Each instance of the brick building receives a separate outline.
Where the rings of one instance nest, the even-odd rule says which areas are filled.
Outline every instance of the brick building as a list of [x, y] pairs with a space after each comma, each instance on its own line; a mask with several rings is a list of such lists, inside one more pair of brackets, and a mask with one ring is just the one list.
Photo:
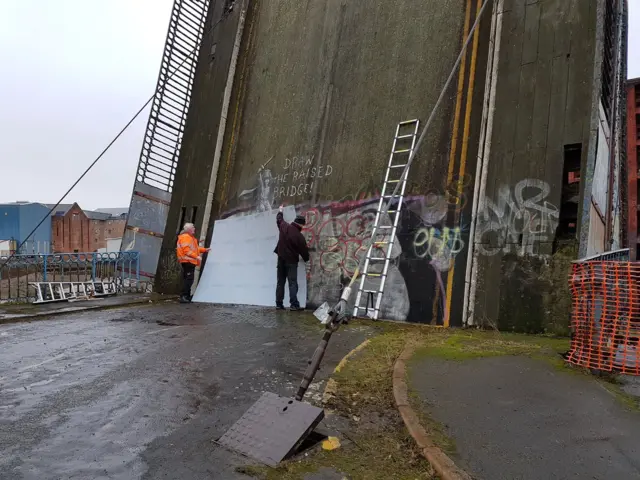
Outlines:
[[52, 252], [93, 252], [107, 247], [107, 239], [122, 238], [126, 222], [126, 210], [112, 211], [94, 211], [84, 210], [75, 202], [70, 205], [60, 205], [52, 215], [51, 223], [52, 233]]

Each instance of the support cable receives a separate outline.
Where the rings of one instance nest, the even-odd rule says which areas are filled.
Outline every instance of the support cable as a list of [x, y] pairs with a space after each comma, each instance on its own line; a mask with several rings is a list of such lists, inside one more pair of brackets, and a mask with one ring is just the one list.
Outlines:
[[[468, 35], [449, 75], [432, 110], [416, 144], [409, 157], [398, 182], [387, 203], [382, 206], [381, 215], [387, 214], [390, 206], [401, 185], [405, 182], [410, 167], [431, 125], [451, 83], [458, 69], [464, 55], [480, 22], [480, 20], [487, 7], [494, 0], [485, 0], [482, 6], [478, 12], [474, 23], [470, 30]], [[361, 259], [357, 268], [348, 286], [349, 289], [346, 296], [350, 296], [351, 288], [363, 267], [367, 256], [365, 254]], [[374, 240], [377, 233], [377, 225], [374, 225], [371, 235], [370, 249], [372, 249]], [[345, 294], [339, 303], [339, 304], [344, 300]], [[395, 215], [399, 215], [398, 211]]]
[[[69, 194], [99, 161], [145, 109], [153, 100], [157, 92], [154, 93], [133, 116], [127, 123], [103, 150], [70, 187], [58, 201], [40, 221], [36, 226], [18, 246], [15, 250], [0, 266], [1, 271], [27, 242], [37, 230], [64, 200]], [[169, 75], [165, 83], [175, 75], [178, 71], [187, 61], [191, 56], [199, 50], [202, 40], [200, 41], [174, 70]], [[207, 35], [220, 23], [228, 17], [224, 15], [216, 22], [203, 34], [202, 39]]]

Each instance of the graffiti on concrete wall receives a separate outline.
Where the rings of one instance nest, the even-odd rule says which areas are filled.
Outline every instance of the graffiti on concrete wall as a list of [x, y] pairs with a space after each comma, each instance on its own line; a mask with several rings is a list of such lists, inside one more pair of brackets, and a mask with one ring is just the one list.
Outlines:
[[465, 244], [463, 238], [463, 229], [459, 224], [453, 227], [447, 226], [447, 216], [452, 213], [458, 215], [467, 204], [465, 190], [471, 183], [471, 178], [468, 174], [463, 177], [454, 177], [451, 182], [445, 184], [442, 193], [434, 189], [429, 190], [427, 194], [420, 197], [419, 202], [414, 202], [408, 207], [418, 214], [422, 222], [422, 226], [416, 230], [413, 239], [413, 249], [416, 257], [427, 259], [434, 268], [440, 272], [445, 272], [450, 270], [456, 257], [464, 250]]
[[[465, 247], [463, 236], [465, 229], [461, 227], [450, 228], [444, 225], [446, 212], [440, 214], [442, 202], [420, 196], [411, 196], [406, 198], [391, 252], [385, 291], [381, 306], [381, 314], [383, 318], [423, 322], [429, 322], [433, 317], [432, 301], [437, 295], [436, 322], [445, 315], [445, 288], [442, 275], [449, 271], [456, 257]], [[376, 197], [363, 200], [349, 200], [305, 207], [298, 205], [298, 211], [304, 214], [307, 222], [303, 232], [312, 251], [307, 269], [308, 283], [308, 304], [318, 305], [327, 300], [337, 300], [371, 245], [371, 235], [379, 202]], [[378, 278], [365, 280], [365, 290], [376, 290]], [[384, 247], [374, 247], [373, 256], [382, 258], [386, 253]], [[383, 231], [387, 236], [377, 238], [381, 243], [389, 240], [387, 231]], [[387, 217], [381, 220], [381, 224], [391, 224], [391, 219]], [[382, 269], [381, 262], [376, 268]], [[380, 273], [374, 268], [373, 273]]]
[[161, 291], [171, 291], [171, 287], [180, 288], [182, 273], [181, 267], [178, 261], [175, 253], [175, 249], [171, 248], [169, 249], [161, 249], [158, 263], [158, 267], [156, 279], [156, 284]]
[[[360, 202], [355, 206], [352, 202], [334, 203], [307, 208], [304, 212], [307, 222], [303, 231], [311, 251], [310, 258], [307, 269], [308, 275], [308, 302], [319, 305], [328, 298], [339, 298], [342, 289], [351, 278], [371, 245], [371, 234], [374, 224], [378, 202], [374, 199]], [[409, 312], [409, 301], [406, 285], [397, 265], [398, 260], [402, 253], [401, 244], [395, 241], [390, 253], [391, 262], [389, 266], [384, 296], [381, 307], [382, 313], [387, 318], [406, 318]], [[377, 257], [386, 256], [386, 251], [379, 247], [374, 246], [373, 255]], [[377, 241], [387, 243], [390, 239], [390, 232], [377, 236]], [[388, 216], [381, 221], [390, 223]], [[382, 263], [376, 268], [381, 269]], [[372, 267], [372, 273], [377, 271]]]
[[537, 244], [553, 242], [559, 221], [559, 209], [547, 200], [551, 190], [548, 183], [537, 179], [526, 179], [517, 183], [513, 188], [503, 185], [499, 188], [497, 196], [494, 200], [485, 198], [482, 206], [479, 211], [477, 245], [480, 253], [491, 256], [501, 252], [522, 255], [538, 255]]
[[416, 257], [421, 258], [429, 258], [432, 264], [438, 271], [443, 272], [450, 270], [452, 263], [457, 255], [463, 251], [465, 244], [462, 238], [462, 231], [460, 227], [453, 228], [445, 227], [439, 229], [433, 226], [420, 228], [415, 234], [413, 246]]
[[[439, 189], [429, 189], [424, 194], [425, 188], [418, 185], [408, 186], [390, 256], [390, 261], [381, 308], [381, 317], [416, 322], [439, 322], [445, 315], [446, 277], [457, 258], [466, 248], [468, 230], [460, 219], [467, 202], [466, 192], [472, 178], [468, 175], [463, 178], [456, 178]], [[320, 202], [313, 204], [297, 201], [295, 205], [297, 213], [305, 216], [306, 222], [303, 232], [310, 248], [310, 260], [307, 265], [307, 304], [312, 307], [337, 301], [370, 247], [371, 237], [381, 193], [374, 185], [360, 185], [354, 190], [338, 197], [323, 195]], [[272, 170], [266, 169], [259, 170], [253, 188], [241, 192], [232, 208], [226, 211], [222, 218], [267, 211], [282, 203], [292, 203], [300, 198], [311, 199], [314, 182], [319, 182], [333, 174], [332, 166], [315, 164], [313, 156], [287, 158]], [[387, 255], [385, 247], [374, 247], [373, 256], [380, 257]], [[380, 280], [366, 278], [365, 289], [377, 290], [371, 283]], [[383, 225], [391, 225], [391, 218], [387, 215], [380, 220]], [[381, 269], [383, 264], [379, 263], [375, 268]], [[377, 238], [384, 242], [390, 238]], [[380, 232], [390, 235], [390, 230]]]

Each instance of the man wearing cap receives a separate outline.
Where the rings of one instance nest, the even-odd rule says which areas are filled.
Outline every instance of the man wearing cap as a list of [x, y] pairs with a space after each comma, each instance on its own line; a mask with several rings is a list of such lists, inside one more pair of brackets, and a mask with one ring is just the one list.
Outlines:
[[301, 256], [305, 263], [309, 261], [309, 251], [304, 237], [301, 231], [306, 222], [303, 216], [298, 215], [292, 224], [287, 223], [283, 217], [283, 206], [280, 206], [276, 221], [279, 231], [279, 239], [274, 252], [278, 255], [277, 270], [276, 309], [284, 309], [284, 294], [285, 282], [289, 282], [289, 293], [291, 308], [292, 311], [298, 311], [302, 310], [297, 298], [298, 288], [297, 276], [298, 262]]

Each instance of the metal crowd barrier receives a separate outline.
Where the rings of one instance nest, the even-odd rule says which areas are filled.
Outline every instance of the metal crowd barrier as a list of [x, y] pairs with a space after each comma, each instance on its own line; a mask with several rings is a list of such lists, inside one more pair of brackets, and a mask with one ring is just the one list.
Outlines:
[[[116, 293], [124, 293], [146, 291], [140, 281], [140, 252], [129, 252], [36, 254], [30, 255], [16, 255], [4, 266], [0, 270], [0, 303], [38, 301], [40, 297], [36, 283], [81, 283], [90, 282], [114, 284]], [[8, 257], [0, 257], [0, 266], [6, 261]]]

